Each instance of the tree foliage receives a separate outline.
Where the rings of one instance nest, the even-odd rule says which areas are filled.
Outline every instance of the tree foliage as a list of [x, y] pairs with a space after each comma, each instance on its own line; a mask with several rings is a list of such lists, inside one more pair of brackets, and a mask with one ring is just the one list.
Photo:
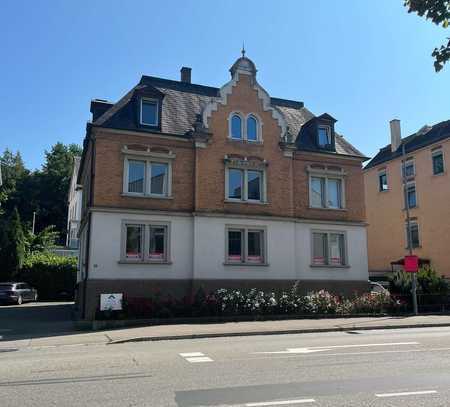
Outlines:
[[[408, 13], [415, 12], [420, 16], [430, 20], [434, 23], [448, 29], [450, 18], [450, 0], [405, 0], [405, 5], [408, 9]], [[434, 65], [436, 72], [440, 71], [444, 65], [450, 58], [450, 38], [448, 38], [448, 43], [434, 49], [432, 55], [435, 59]]]
[[0, 223], [0, 233], [1, 237], [0, 244], [0, 280], [8, 280], [14, 278], [19, 272], [23, 265], [25, 254], [25, 238], [19, 214], [16, 207], [11, 214], [10, 218]]

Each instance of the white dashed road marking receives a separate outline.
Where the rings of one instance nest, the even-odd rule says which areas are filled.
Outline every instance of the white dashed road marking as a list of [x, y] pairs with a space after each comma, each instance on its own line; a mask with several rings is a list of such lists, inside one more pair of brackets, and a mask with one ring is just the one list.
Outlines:
[[375, 394], [376, 397], [384, 398], [387, 397], [398, 397], [407, 396], [422, 395], [431, 394], [435, 394], [438, 392], [435, 390], [428, 390], [426, 391], [407, 392], [391, 393], [383, 393]]
[[247, 407], [263, 407], [287, 405], [300, 404], [309, 403], [313, 403], [316, 401], [313, 399], [291, 399], [293, 400], [275, 401], [266, 402], [262, 402], [248, 403], [244, 405]]
[[196, 363], [213, 362], [213, 359], [204, 355], [203, 353], [199, 352], [191, 352], [187, 353], [179, 353], [179, 355], [185, 359], [187, 361], [191, 363]]

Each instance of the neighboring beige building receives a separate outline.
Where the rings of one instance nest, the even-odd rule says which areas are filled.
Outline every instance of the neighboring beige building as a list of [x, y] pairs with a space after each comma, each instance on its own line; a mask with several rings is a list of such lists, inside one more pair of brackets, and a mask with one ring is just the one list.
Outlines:
[[[405, 201], [407, 195], [410, 205], [413, 252], [421, 258], [429, 260], [434, 268], [441, 274], [450, 276], [450, 258], [449, 254], [450, 230], [450, 179], [449, 172], [450, 160], [450, 120], [430, 126], [425, 126], [413, 135], [402, 139], [400, 133], [400, 123], [397, 119], [390, 122], [391, 132], [391, 144], [383, 148], [379, 152], [366, 166], [364, 171], [366, 210], [368, 229], [369, 272], [372, 278], [391, 270], [391, 262], [399, 260], [408, 253]], [[406, 164], [407, 192], [404, 193], [402, 176], [403, 144], [405, 149]]]

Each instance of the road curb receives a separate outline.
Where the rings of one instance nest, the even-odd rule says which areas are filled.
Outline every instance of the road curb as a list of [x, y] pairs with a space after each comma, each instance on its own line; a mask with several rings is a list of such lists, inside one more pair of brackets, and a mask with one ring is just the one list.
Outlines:
[[317, 333], [338, 332], [370, 330], [413, 328], [449, 327], [450, 327], [450, 323], [425, 323], [423, 324], [383, 325], [371, 326], [334, 327], [332, 328], [312, 328], [263, 331], [250, 331], [215, 333], [193, 334], [170, 335], [160, 336], [151, 336], [137, 337], [125, 339], [114, 340], [106, 344], [108, 345], [121, 344], [125, 343], [150, 341], [152, 342], [170, 340], [197, 339], [229, 337], [262, 336], [273, 335], [296, 334]]

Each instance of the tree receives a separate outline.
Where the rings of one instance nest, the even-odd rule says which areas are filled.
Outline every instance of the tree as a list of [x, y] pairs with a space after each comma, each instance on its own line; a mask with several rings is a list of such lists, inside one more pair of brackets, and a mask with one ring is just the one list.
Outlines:
[[[450, 0], [405, 0], [405, 5], [408, 9], [408, 13], [415, 12], [420, 16], [430, 20], [437, 25], [441, 25], [445, 28], [449, 27], [450, 13]], [[435, 48], [431, 55], [435, 58], [434, 66], [437, 73], [439, 72], [450, 58], [450, 38], [448, 38], [448, 43], [443, 45], [439, 48]]]
[[0, 227], [1, 240], [0, 245], [0, 273], [2, 280], [7, 280], [15, 277], [21, 269], [24, 261], [25, 251], [25, 239], [18, 210], [15, 208], [7, 222], [3, 221]]
[[40, 175], [40, 187], [39, 210], [37, 214], [37, 225], [39, 230], [50, 225], [55, 225], [57, 231], [61, 233], [61, 241], [66, 230], [67, 220], [67, 200], [70, 184], [70, 180], [72, 173], [74, 156], [81, 155], [82, 151], [80, 147], [74, 144], [66, 145], [57, 142], [50, 151], [46, 151], [46, 160]]
[[17, 187], [17, 183], [26, 176], [28, 172], [25, 167], [19, 151], [14, 154], [14, 153], [8, 149], [6, 149], [0, 157], [1, 168], [2, 178], [2, 184], [0, 188], [0, 205], [4, 204], [11, 195], [15, 192]]

